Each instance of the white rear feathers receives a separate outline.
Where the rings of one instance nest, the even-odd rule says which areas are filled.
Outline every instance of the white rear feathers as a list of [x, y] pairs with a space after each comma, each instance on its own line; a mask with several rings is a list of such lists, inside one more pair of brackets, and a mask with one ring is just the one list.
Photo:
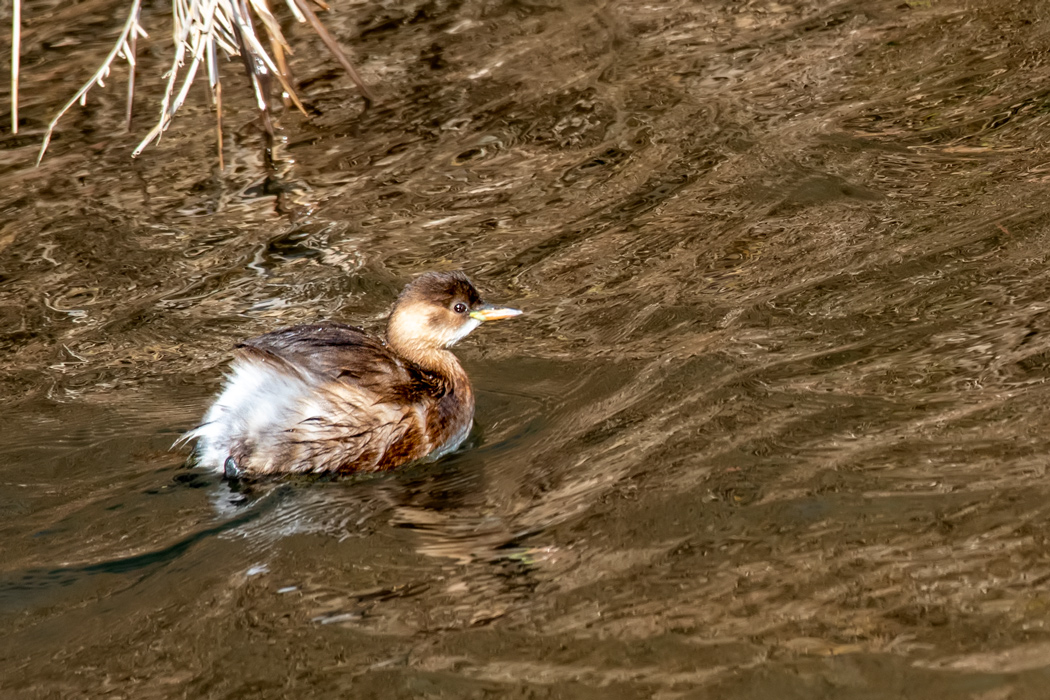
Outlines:
[[207, 468], [223, 472], [225, 460], [232, 452], [234, 438], [262, 448], [275, 440], [277, 433], [300, 421], [304, 403], [316, 392], [316, 387], [307, 377], [278, 370], [275, 366], [256, 362], [246, 358], [236, 358], [232, 364], [222, 392], [206, 414], [203, 423], [185, 436], [182, 440], [197, 439], [198, 463]]

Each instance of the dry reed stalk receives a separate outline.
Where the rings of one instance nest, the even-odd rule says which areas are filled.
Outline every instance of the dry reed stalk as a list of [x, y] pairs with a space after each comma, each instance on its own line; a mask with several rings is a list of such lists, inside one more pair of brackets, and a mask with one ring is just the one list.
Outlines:
[[[273, 78], [280, 83], [283, 97], [305, 115], [305, 111], [293, 87], [284, 56], [292, 52], [266, 0], [172, 0], [174, 57], [169, 70], [158, 121], [131, 153], [134, 158], [167, 129], [175, 114], [184, 102], [202, 64], [206, 67], [213, 104], [216, 110], [216, 125], [220, 170], [223, 166], [222, 143], [222, 93], [218, 57], [220, 51], [228, 56], [240, 56], [250, 81], [264, 127], [272, 144], [273, 132], [268, 105]], [[38, 166], [47, 149], [59, 120], [78, 101], [83, 105], [89, 90], [96, 84], [103, 87], [114, 61], [119, 57], [129, 62], [129, 74], [126, 121], [130, 130], [135, 80], [137, 36], [147, 36], [139, 22], [141, 0], [134, 0], [125, 25], [113, 48], [95, 73], [63, 107], [48, 125], [37, 159]], [[309, 23], [360, 90], [368, 105], [375, 99], [338, 44], [304, 0], [284, 0], [298, 22]], [[17, 39], [12, 60], [12, 117], [17, 120]], [[265, 49], [252, 20], [253, 14], [268, 37], [274, 57]], [[20, 25], [20, 16], [16, 8], [15, 29]], [[322, 8], [328, 7], [322, 0], [313, 0]], [[14, 0], [17, 9], [21, 0]]]
[[137, 46], [138, 32], [132, 32], [130, 36], [130, 40], [126, 57], [129, 64], [129, 74], [127, 90], [125, 121], [125, 125], [126, 131], [131, 132], [133, 109], [133, 102], [136, 71], [135, 57], [137, 54]]
[[18, 102], [20, 59], [21, 27], [21, 0], [13, 0], [12, 31], [11, 83], [12, 107], [11, 111], [12, 127], [12, 133], [18, 134]]
[[83, 105], [86, 101], [87, 92], [96, 84], [104, 88], [104, 79], [109, 76], [111, 65], [118, 55], [123, 56], [130, 62], [134, 61], [128, 43], [129, 36], [133, 33], [137, 33], [146, 36], [145, 32], [138, 23], [139, 12], [141, 7], [141, 0], [133, 0], [132, 7], [121, 33], [113, 48], [94, 75], [90, 78], [62, 108], [50, 123], [46, 131], [36, 163], [39, 165], [50, 142], [55, 127], [62, 116], [75, 104], [79, 102]]

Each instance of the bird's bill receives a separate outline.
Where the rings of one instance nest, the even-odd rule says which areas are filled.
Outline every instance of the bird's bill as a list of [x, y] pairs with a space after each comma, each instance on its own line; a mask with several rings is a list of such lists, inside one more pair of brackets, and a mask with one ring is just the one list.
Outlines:
[[480, 321], [489, 321], [500, 320], [514, 317], [522, 314], [522, 310], [488, 304], [484, 304], [474, 309], [469, 313], [470, 317]]

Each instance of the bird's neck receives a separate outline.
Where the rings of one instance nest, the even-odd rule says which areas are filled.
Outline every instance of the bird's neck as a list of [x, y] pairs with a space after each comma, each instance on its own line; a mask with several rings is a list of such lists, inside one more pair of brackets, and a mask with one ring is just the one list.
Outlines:
[[[465, 438], [473, 422], [474, 398], [470, 382], [457, 357], [448, 349], [418, 342], [419, 335], [409, 326], [399, 323], [396, 317], [391, 319], [387, 329], [387, 345], [398, 356], [413, 363], [423, 370], [439, 377], [440, 397], [432, 412], [428, 412], [428, 435], [434, 438], [436, 445], [453, 448]], [[435, 432], [429, 432], [432, 426]]]
[[387, 341], [388, 345], [400, 356], [411, 361], [426, 371], [445, 376], [457, 383], [465, 379], [466, 375], [456, 356], [451, 351], [441, 348], [423, 348], [409, 344], [400, 344]]
[[419, 335], [411, 328], [407, 328], [397, 321], [401, 319], [392, 318], [387, 330], [387, 345], [396, 354], [412, 362], [427, 371], [446, 377], [456, 384], [466, 381], [466, 375], [455, 355], [447, 349], [418, 341]]

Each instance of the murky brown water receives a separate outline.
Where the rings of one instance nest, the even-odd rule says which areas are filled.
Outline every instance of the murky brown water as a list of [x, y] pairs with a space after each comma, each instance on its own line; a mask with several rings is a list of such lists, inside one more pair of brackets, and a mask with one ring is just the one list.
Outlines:
[[[1050, 9], [1038, 2], [504, 2], [339, 3], [328, 23], [353, 51], [381, 101], [368, 113], [316, 40], [297, 29], [294, 67], [313, 115], [281, 117], [281, 172], [267, 178], [246, 94], [227, 117], [227, 173], [216, 173], [211, 119], [201, 87], [160, 144], [133, 162], [128, 155], [152, 119], [168, 24], [160, 5], [146, 20], [156, 42], [146, 47], [136, 129], [124, 136], [121, 76], [68, 116], [41, 169], [30, 167], [45, 121], [108, 48], [123, 6], [92, 0], [75, 6], [29, 1], [23, 67], [25, 134], [0, 141], [0, 401], [0, 681], [5, 697], [380, 698], [1044, 698], [1050, 675], [1050, 386]], [[335, 317], [378, 329], [394, 295], [417, 272], [463, 267], [490, 297], [525, 308], [527, 317], [476, 333], [459, 350], [480, 395], [473, 448], [438, 463], [383, 477], [275, 484], [246, 495], [191, 469], [168, 446], [202, 415], [235, 340], [301, 321]]]

